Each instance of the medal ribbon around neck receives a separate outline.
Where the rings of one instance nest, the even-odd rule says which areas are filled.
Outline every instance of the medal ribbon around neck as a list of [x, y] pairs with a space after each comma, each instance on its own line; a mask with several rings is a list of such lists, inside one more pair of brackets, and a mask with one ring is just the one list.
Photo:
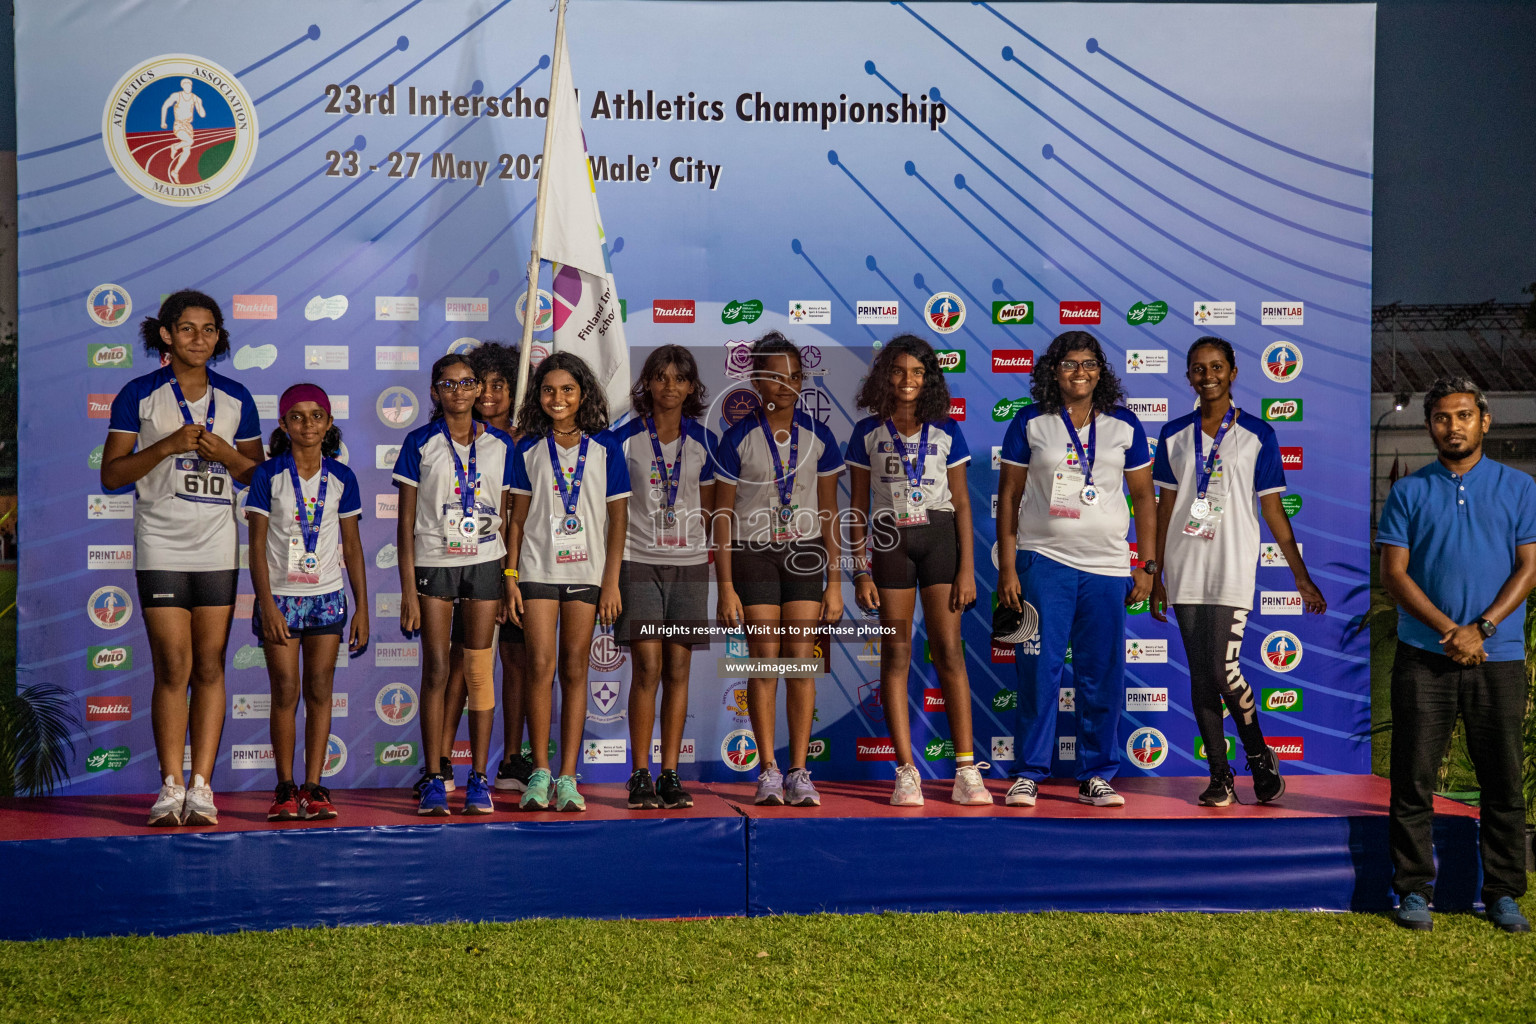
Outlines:
[[1203, 453], [1203, 421], [1198, 415], [1195, 424], [1196, 484], [1197, 496], [1190, 509], [1191, 515], [1197, 519], [1203, 519], [1210, 515], [1210, 506], [1205, 496], [1218, 459], [1219, 448], [1235, 419], [1237, 408], [1230, 405], [1214, 437], [1211, 451], [1208, 460]]
[[[577, 461], [569, 489], [566, 485], [564, 474], [557, 452], [556, 443], [552, 434], [547, 436], [547, 446], [555, 479], [567, 520], [567, 532], [574, 534], [578, 530], [569, 528], [569, 520], [577, 519], [577, 505], [584, 472], [590, 438], [583, 432], [580, 443]], [[576, 524], [579, 530], [579, 519]]]
[[645, 422], [659, 471], [667, 488], [667, 495], [665, 507], [668, 513], [673, 512], [682, 477], [682, 465], [686, 434], [680, 422], [677, 457], [672, 471], [669, 475], [654, 419], [646, 416]]
[[1067, 407], [1063, 406], [1061, 416], [1076, 454], [1083, 469], [1085, 500], [1088, 493], [1094, 490], [1092, 469], [1096, 448], [1096, 433], [1097, 417], [1096, 412], [1090, 411], [1089, 436], [1085, 450]]
[[908, 460], [904, 441], [892, 419], [886, 418], [885, 423], [892, 440], [895, 451], [900, 459], [910, 486], [910, 503], [914, 505], [922, 505], [923, 495], [921, 487], [922, 465], [926, 455], [929, 426], [926, 422], [922, 425], [917, 453], [912, 460]]
[[308, 514], [304, 500], [301, 481], [293, 453], [290, 451], [286, 458], [286, 467], [292, 483], [298, 513], [297, 517], [306, 553], [312, 556], [316, 552], [319, 538], [323, 509], [325, 503], [329, 476], [322, 457], [320, 472], [320, 480], [316, 502], [312, 519]]
[[461, 507], [464, 521], [475, 525], [475, 531], [478, 532], [477, 518], [475, 508], [475, 485], [477, 477], [477, 457], [475, 439], [475, 425], [471, 422], [471, 438], [468, 447], [468, 460], [467, 471], [459, 456], [446, 419], [438, 421], [454, 464], [457, 481], [459, 485]]
[[798, 461], [798, 420], [792, 417], [789, 433], [790, 452], [787, 473], [781, 461], [777, 445], [770, 427], [766, 413], [760, 409], [758, 413], [760, 426], [767, 442], [767, 447], [775, 469], [775, 484], [779, 498], [781, 518], [788, 522], [787, 510], [791, 507], [794, 478]]
[[[186, 424], [194, 424], [189, 406], [178, 381], [173, 374], [170, 380], [172, 390]], [[207, 398], [208, 402], [205, 429], [211, 434], [214, 430], [215, 404], [213, 387], [210, 380], [207, 384]]]

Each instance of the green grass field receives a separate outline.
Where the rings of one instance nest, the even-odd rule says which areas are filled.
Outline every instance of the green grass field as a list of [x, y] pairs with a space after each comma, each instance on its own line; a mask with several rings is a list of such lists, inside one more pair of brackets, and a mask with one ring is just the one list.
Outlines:
[[1119, 915], [1052, 914], [813, 916], [679, 922], [530, 921], [516, 924], [354, 928], [167, 938], [129, 938], [0, 944], [0, 1020], [21, 1022], [387, 1022], [702, 1021], [1000, 1021], [1105, 1022], [1528, 1021], [1536, 1018], [1536, 939], [1502, 934], [1471, 915], [1440, 915], [1431, 935], [1403, 932], [1379, 914]]

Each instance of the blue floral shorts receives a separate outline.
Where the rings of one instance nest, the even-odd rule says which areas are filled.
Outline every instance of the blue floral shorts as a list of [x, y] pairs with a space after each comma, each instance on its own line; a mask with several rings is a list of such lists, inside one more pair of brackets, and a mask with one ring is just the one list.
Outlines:
[[[331, 635], [344, 636], [347, 617], [347, 603], [345, 590], [338, 590], [327, 594], [296, 596], [274, 594], [274, 600], [288, 625], [290, 636], [297, 637]], [[259, 640], [263, 635], [260, 607], [258, 603], [252, 615], [252, 631]]]

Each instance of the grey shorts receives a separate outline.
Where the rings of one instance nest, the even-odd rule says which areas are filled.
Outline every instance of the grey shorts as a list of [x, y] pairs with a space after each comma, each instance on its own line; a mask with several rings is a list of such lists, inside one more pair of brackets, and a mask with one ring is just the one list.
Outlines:
[[[708, 611], [709, 564], [663, 565], [624, 560], [620, 568], [620, 591], [622, 609], [614, 628], [615, 644], [627, 646], [634, 640], [646, 640], [645, 636], [630, 637], [631, 625], [662, 623], [707, 629], [710, 623]], [[671, 642], [690, 647], [707, 645], [707, 639], [700, 637], [692, 639], [671, 638]]]

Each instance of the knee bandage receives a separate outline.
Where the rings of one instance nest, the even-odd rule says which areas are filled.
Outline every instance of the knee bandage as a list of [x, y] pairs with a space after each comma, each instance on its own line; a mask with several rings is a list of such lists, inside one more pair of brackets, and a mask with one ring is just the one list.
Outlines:
[[470, 711], [482, 711], [493, 710], [495, 706], [494, 683], [494, 648], [480, 649], [464, 648], [463, 654], [464, 675], [468, 697], [468, 707]]

